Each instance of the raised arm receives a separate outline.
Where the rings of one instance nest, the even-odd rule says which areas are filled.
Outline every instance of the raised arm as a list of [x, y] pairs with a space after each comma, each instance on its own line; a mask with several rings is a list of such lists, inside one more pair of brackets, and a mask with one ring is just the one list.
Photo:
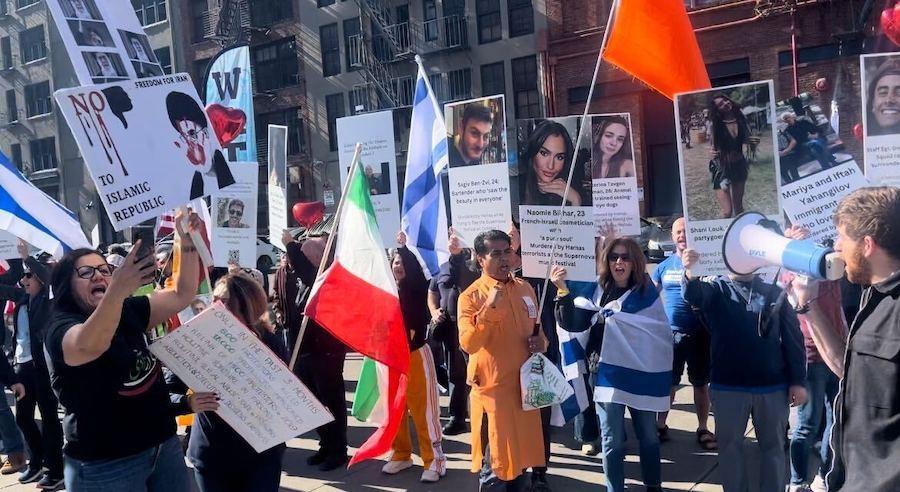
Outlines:
[[[788, 285], [788, 298], [793, 306], [806, 317], [811, 337], [820, 355], [826, 364], [839, 378], [843, 378], [844, 366], [844, 357], [847, 343], [846, 332], [847, 334], [846, 322], [842, 312], [829, 316], [827, 309], [834, 308], [841, 311], [840, 301], [833, 301], [833, 294], [830, 295], [821, 283], [802, 276], [796, 276]], [[834, 325], [839, 322], [839, 326]]]
[[459, 339], [461, 348], [468, 354], [473, 354], [485, 346], [490, 337], [492, 329], [502, 321], [502, 316], [494, 306], [503, 296], [503, 284], [498, 284], [489, 294], [487, 299], [482, 300], [477, 292], [472, 292], [465, 296], [460, 295], [458, 310]]
[[149, 326], [155, 326], [166, 321], [171, 317], [187, 307], [196, 295], [199, 284], [200, 270], [200, 260], [195, 246], [188, 232], [201, 229], [201, 222], [196, 213], [190, 213], [188, 220], [188, 230], [183, 229], [182, 222], [182, 213], [178, 212], [175, 218], [176, 230], [178, 237], [179, 250], [175, 254], [180, 254], [179, 261], [179, 267], [174, 284], [174, 288], [154, 293], [149, 296], [151, 309]]

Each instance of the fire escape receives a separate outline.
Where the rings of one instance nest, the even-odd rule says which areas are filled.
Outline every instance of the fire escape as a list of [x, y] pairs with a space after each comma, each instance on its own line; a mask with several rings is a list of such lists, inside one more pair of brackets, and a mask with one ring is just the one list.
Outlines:
[[249, 4], [247, 0], [221, 0], [219, 8], [209, 10], [204, 22], [204, 38], [214, 41], [224, 47], [240, 41], [248, 41], [252, 30]]
[[418, 21], [411, 19], [392, 21], [391, 11], [394, 7], [392, 0], [356, 0], [360, 10], [360, 33], [349, 38], [350, 65], [361, 70], [364, 82], [354, 86], [353, 101], [359, 112], [395, 107], [411, 106], [415, 81], [415, 72], [409, 74], [410, 63], [417, 53], [423, 56], [440, 52], [468, 48], [468, 29], [466, 17], [463, 13], [437, 18], [435, 13], [434, 18]]

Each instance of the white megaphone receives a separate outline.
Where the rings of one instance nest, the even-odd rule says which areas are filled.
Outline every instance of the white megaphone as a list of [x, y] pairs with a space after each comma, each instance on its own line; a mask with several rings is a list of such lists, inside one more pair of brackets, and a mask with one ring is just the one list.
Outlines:
[[723, 259], [728, 269], [738, 275], [748, 275], [763, 267], [772, 265], [779, 266], [796, 273], [819, 279], [837, 280], [843, 275], [845, 264], [831, 248], [824, 247], [807, 240], [792, 240], [780, 234], [773, 222], [758, 212], [745, 212], [734, 219], [725, 234], [722, 247]]

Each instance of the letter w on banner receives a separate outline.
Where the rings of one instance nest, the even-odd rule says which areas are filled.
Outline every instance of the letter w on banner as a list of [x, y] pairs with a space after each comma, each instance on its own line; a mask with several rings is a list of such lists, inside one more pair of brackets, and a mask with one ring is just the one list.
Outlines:
[[612, 10], [613, 21], [606, 49], [602, 54], [603, 58], [631, 74], [670, 99], [677, 93], [710, 88], [710, 83], [702, 55], [682, 0], [617, 0]]
[[426, 276], [437, 275], [441, 265], [449, 260], [446, 207], [441, 182], [441, 174], [448, 162], [447, 133], [443, 118], [422, 67], [419, 63], [412, 115], [402, 209], [401, 229], [407, 236], [407, 247], [418, 259]]

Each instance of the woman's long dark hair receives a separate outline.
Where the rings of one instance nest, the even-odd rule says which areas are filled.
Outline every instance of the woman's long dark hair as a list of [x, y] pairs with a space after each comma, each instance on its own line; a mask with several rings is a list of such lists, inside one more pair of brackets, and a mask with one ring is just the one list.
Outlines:
[[[730, 140], [734, 140], [742, 145], [749, 135], [749, 127], [745, 116], [741, 110], [742, 106], [722, 93], [718, 93], [711, 98], [709, 103], [710, 117], [712, 123], [713, 145], [716, 150], [722, 150], [721, 143]], [[732, 113], [736, 120], [738, 128], [738, 137], [732, 138], [715, 102], [719, 98], [729, 101], [732, 106]]]
[[430, 319], [430, 314], [427, 308], [428, 282], [421, 266], [414, 254], [406, 246], [393, 250], [390, 260], [392, 264], [394, 259], [399, 256], [405, 272], [405, 277], [398, 282], [398, 294], [402, 313], [407, 330], [424, 330]]
[[538, 204], [541, 194], [537, 182], [537, 177], [533, 168], [532, 159], [539, 151], [549, 136], [560, 136], [564, 142], [566, 156], [564, 165], [560, 172], [561, 176], [567, 177], [575, 154], [574, 145], [566, 128], [560, 123], [550, 120], [544, 120], [535, 127], [529, 136], [524, 154], [520, 156], [521, 162], [527, 166], [527, 177], [523, 204]]
[[[626, 130], [625, 139], [621, 148], [609, 159], [609, 169], [619, 169], [622, 163], [628, 160], [633, 160], [632, 151], [630, 129], [628, 121], [622, 116], [617, 115], [605, 118], [599, 128], [599, 132], [594, 135], [594, 141], [592, 144], [594, 149], [600, 148], [602, 155], [602, 147], [598, 146], [603, 134], [608, 127], [613, 124], [620, 124], [624, 126]], [[601, 165], [602, 157], [598, 157], [598, 153], [594, 152], [594, 165], [598, 166]]]
[[51, 277], [51, 283], [54, 300], [54, 306], [57, 311], [71, 313], [83, 313], [83, 309], [78, 305], [72, 286], [72, 281], [75, 275], [75, 265], [80, 258], [91, 254], [98, 255], [102, 260], [103, 256], [98, 251], [88, 248], [81, 248], [69, 252], [57, 263], [53, 270]]
[[621, 237], [613, 240], [607, 245], [603, 249], [598, 256], [598, 268], [599, 284], [605, 291], [615, 287], [615, 282], [613, 278], [608, 259], [609, 255], [616, 246], [624, 246], [629, 254], [633, 268], [631, 275], [628, 282], [628, 288], [636, 287], [641, 290], [647, 287], [649, 283], [649, 277], [646, 272], [646, 261], [640, 246], [633, 239]]

